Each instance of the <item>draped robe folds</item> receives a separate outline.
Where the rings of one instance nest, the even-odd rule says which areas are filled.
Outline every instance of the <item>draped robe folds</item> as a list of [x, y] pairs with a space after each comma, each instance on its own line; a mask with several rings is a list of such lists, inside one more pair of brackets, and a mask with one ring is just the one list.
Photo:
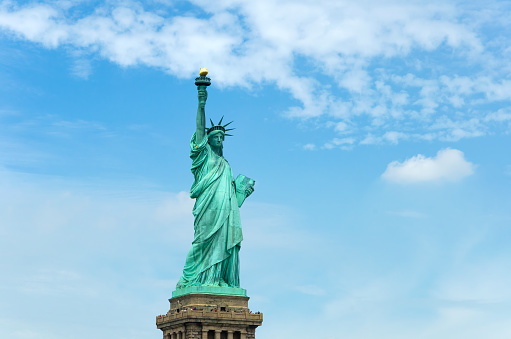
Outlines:
[[194, 134], [190, 142], [191, 150], [190, 156], [193, 161], [191, 169], [194, 176], [194, 182], [190, 191], [190, 197], [196, 199], [193, 211], [194, 219], [194, 240], [187, 256], [182, 276], [178, 283], [177, 288], [192, 286], [222, 286], [239, 287], [239, 255], [240, 245], [243, 238], [238, 204], [237, 202], [232, 171], [227, 161], [221, 156], [214, 154], [205, 136], [200, 144], [196, 144], [196, 135]]

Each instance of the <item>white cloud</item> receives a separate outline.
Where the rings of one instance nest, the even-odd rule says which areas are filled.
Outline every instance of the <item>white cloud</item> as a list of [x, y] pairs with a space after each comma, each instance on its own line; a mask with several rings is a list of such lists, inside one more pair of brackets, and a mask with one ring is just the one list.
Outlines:
[[[215, 2], [195, 0], [182, 9], [175, 4], [165, 10], [151, 10], [151, 5], [133, 2], [109, 2], [89, 11], [82, 10], [83, 3], [60, 2], [19, 5], [8, 0], [0, 5], [0, 29], [17, 38], [39, 43], [48, 48], [66, 47], [76, 60], [70, 72], [85, 79], [93, 72], [88, 56], [92, 58], [99, 56], [125, 67], [140, 65], [159, 68], [177, 77], [192, 78], [201, 66], [208, 66], [216, 86], [233, 86], [249, 88], [255, 84], [270, 83], [291, 94], [300, 104], [287, 110], [287, 116], [298, 118], [324, 117], [337, 119], [335, 132], [344, 133], [342, 122], [349, 121], [350, 130], [361, 132], [360, 126], [371, 126], [375, 136], [385, 134], [384, 127], [399, 132], [406, 125], [410, 139], [416, 139], [436, 128], [441, 130], [428, 136], [448, 140], [454, 140], [485, 135], [485, 129], [494, 119], [484, 119], [488, 109], [479, 105], [494, 103], [497, 111], [510, 103], [511, 83], [508, 79], [511, 72], [507, 62], [509, 53], [506, 20], [509, 12], [497, 5], [483, 15], [461, 4], [452, 5], [439, 2], [371, 1], [352, 2], [319, 0], [315, 2], [270, 0], [248, 1], [228, 0]], [[447, 113], [453, 122], [454, 110], [464, 110], [463, 120], [478, 119], [480, 126], [475, 130], [438, 125], [438, 117]], [[502, 32], [490, 38], [481, 33], [486, 23], [502, 25]], [[381, 142], [397, 143], [396, 134], [379, 137]], [[311, 68], [302, 73], [301, 67]]]
[[382, 139], [373, 135], [372, 133], [369, 133], [364, 139], [360, 141], [360, 144], [365, 145], [375, 144], [380, 143]]
[[426, 182], [449, 181], [457, 181], [473, 174], [475, 165], [465, 160], [463, 152], [455, 149], [443, 149], [438, 152], [436, 157], [428, 158], [420, 154], [402, 162], [394, 161], [390, 163], [385, 171], [382, 175], [382, 178], [388, 181], [404, 184]]
[[400, 138], [401, 139], [406, 139], [407, 137], [407, 135], [405, 133], [393, 131], [388, 131], [390, 132], [386, 132], [383, 136], [383, 139], [385, 139], [389, 141], [389, 142], [393, 144], [397, 144]]
[[376, 136], [370, 133], [359, 143], [363, 145], [380, 144], [388, 143], [393, 144], [398, 144], [400, 140], [406, 140], [412, 137], [419, 138], [419, 136], [415, 135], [409, 135], [405, 133], [401, 132], [393, 131], [389, 131], [384, 133], [380, 138], [380, 136]]
[[309, 143], [304, 145], [303, 144], [303, 149], [306, 150], [307, 150], [311, 151], [316, 149], [316, 148], [315, 144]]
[[341, 121], [341, 122], [336, 123], [334, 129], [337, 132], [341, 134], [345, 132], [348, 128], [348, 124], [345, 124], [347, 123]]
[[354, 144], [356, 140], [352, 137], [348, 137], [346, 138], [334, 138], [329, 142], [325, 143], [323, 147], [326, 149], [332, 149], [338, 147], [342, 149], [347, 150], [352, 149], [353, 145]]
[[498, 111], [490, 113], [484, 117], [484, 120], [488, 122], [493, 122], [502, 123], [507, 121], [511, 121], [511, 109], [507, 108], [508, 109], [499, 109]]
[[447, 116], [443, 115], [436, 120], [431, 126], [431, 130], [440, 130], [439, 139], [447, 141], [457, 141], [463, 138], [481, 136], [487, 134], [488, 127], [483, 124], [481, 120], [477, 118], [453, 120]]

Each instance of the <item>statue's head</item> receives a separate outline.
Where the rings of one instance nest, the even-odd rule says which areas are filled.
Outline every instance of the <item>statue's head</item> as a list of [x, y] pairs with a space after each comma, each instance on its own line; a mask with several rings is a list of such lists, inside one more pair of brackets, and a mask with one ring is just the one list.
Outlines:
[[208, 144], [212, 147], [218, 148], [222, 148], [223, 146], [223, 142], [225, 138], [225, 133], [221, 130], [216, 130], [209, 133], [208, 134]]
[[215, 148], [219, 148], [220, 154], [222, 154], [223, 142], [225, 138], [225, 136], [230, 136], [230, 134], [226, 134], [226, 130], [227, 131], [233, 130], [224, 128], [233, 122], [232, 121], [223, 126], [221, 125], [223, 118], [224, 117], [222, 117], [218, 124], [215, 125], [211, 119], [211, 127], [207, 129], [208, 144], [212, 147]]

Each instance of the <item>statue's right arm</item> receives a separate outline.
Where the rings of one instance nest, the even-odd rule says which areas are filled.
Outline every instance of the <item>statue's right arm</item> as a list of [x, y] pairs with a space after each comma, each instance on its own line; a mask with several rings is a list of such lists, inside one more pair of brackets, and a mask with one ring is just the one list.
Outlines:
[[205, 136], [206, 119], [205, 116], [205, 106], [207, 98], [207, 92], [205, 87], [201, 86], [198, 91], [198, 100], [199, 102], [197, 111], [196, 126], [196, 144], [200, 144]]

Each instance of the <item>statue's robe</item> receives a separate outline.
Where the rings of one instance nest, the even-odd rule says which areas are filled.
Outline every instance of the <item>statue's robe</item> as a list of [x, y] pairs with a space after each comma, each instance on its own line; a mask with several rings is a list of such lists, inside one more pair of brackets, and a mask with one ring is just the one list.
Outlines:
[[190, 197], [197, 199], [193, 208], [194, 222], [194, 239], [190, 250], [187, 256], [182, 276], [178, 283], [177, 288], [200, 285], [207, 286], [222, 286], [239, 287], [239, 251], [241, 242], [243, 238], [238, 204], [237, 202], [232, 171], [227, 161], [221, 156], [214, 154], [205, 135], [201, 143], [196, 144], [196, 135], [194, 134], [190, 142], [191, 150], [190, 156], [193, 161], [191, 169], [194, 176], [194, 182], [190, 191]]

